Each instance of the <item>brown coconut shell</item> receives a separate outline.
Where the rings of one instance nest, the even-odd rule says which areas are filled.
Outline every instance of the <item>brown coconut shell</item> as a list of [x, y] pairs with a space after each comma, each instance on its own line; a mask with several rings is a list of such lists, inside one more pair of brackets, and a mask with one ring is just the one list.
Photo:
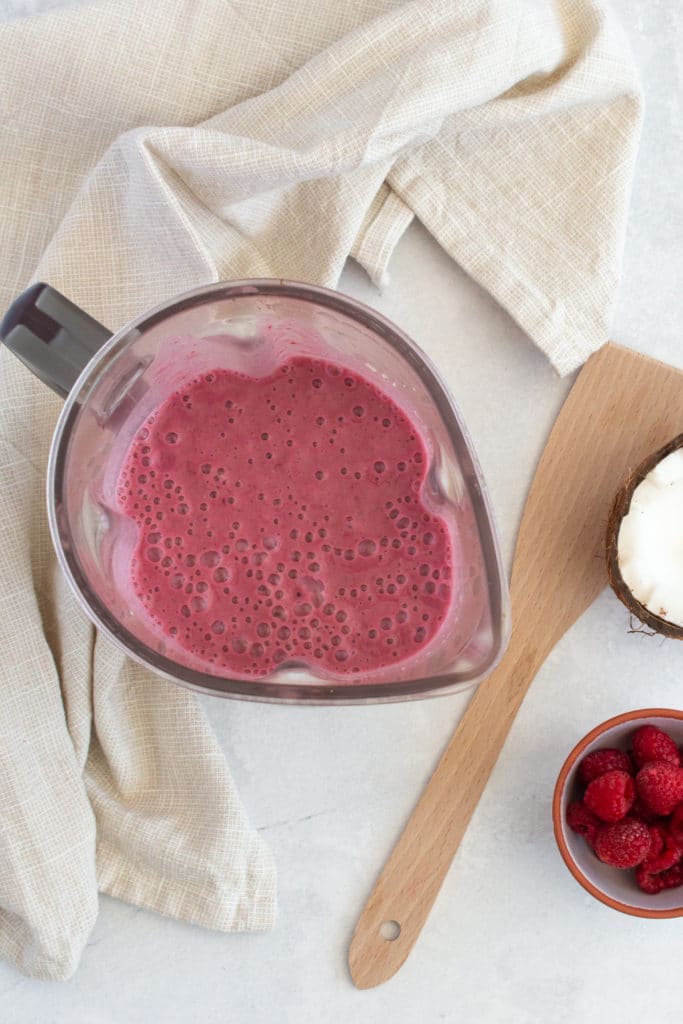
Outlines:
[[683, 447], [683, 432], [648, 457], [634, 470], [629, 473], [624, 483], [616, 495], [609, 515], [606, 536], [606, 552], [607, 568], [610, 584], [615, 593], [636, 619], [655, 632], [666, 637], [674, 639], [683, 639], [683, 628], [654, 613], [637, 600], [623, 579], [618, 562], [618, 537], [623, 518], [628, 514], [633, 494], [638, 486], [660, 461], [673, 452]]

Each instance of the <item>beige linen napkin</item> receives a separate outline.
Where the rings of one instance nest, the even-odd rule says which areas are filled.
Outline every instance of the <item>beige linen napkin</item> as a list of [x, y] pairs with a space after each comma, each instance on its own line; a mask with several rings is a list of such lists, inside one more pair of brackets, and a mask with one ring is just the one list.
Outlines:
[[[381, 283], [392, 250], [415, 214], [446, 250], [511, 312], [562, 373], [571, 371], [605, 340], [617, 283], [625, 215], [640, 121], [640, 99], [633, 66], [619, 28], [593, 0], [417, 0], [408, 4], [383, 0], [203, 0], [106, 0], [0, 26], [0, 303], [5, 304], [34, 276], [49, 281], [111, 328], [182, 289], [226, 277], [285, 276], [334, 285], [350, 252]], [[191, 696], [135, 667], [85, 622], [56, 567], [46, 529], [43, 490], [47, 450], [60, 403], [4, 352], [0, 356], [0, 549], [3, 698], [0, 715], [0, 952], [39, 977], [65, 977], [74, 969], [96, 914], [97, 889], [174, 916], [225, 930], [271, 926], [274, 879], [270, 857], [246, 821], [219, 749]]]

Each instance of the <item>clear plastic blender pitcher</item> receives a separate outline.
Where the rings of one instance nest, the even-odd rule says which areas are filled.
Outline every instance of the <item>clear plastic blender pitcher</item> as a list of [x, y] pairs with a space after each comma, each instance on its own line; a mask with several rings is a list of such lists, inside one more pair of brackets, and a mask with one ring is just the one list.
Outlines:
[[[435, 367], [407, 336], [377, 312], [337, 292], [275, 279], [212, 284], [180, 296], [135, 319], [114, 335], [46, 284], [35, 285], [16, 300], [5, 317], [0, 333], [5, 344], [66, 400], [54, 434], [47, 480], [48, 516], [59, 562], [87, 615], [134, 659], [175, 682], [209, 694], [286, 702], [337, 704], [404, 700], [452, 692], [473, 685], [489, 673], [502, 655], [508, 636], [508, 595], [496, 534], [482, 476], [460, 413]], [[117, 507], [115, 488], [118, 471], [135, 434], [148, 417], [168, 396], [197, 374], [220, 368], [258, 376], [267, 345], [270, 363], [281, 353], [320, 356], [321, 351], [368, 377], [406, 409], [420, 425], [428, 446], [429, 465], [425, 483], [432, 505], [447, 522], [458, 549], [458, 572], [451, 613], [433, 641], [417, 654], [354, 681], [326, 676], [313, 664], [286, 661], [265, 678], [236, 679], [210, 673], [188, 653], [171, 652], [161, 631], [129, 601], [113, 556], [123, 532], [136, 528]]]

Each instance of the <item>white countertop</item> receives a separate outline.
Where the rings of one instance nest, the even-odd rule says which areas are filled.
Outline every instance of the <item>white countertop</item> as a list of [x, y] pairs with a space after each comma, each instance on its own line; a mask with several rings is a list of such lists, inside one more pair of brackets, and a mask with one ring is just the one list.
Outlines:
[[[531, 688], [422, 937], [399, 974], [382, 987], [361, 993], [352, 986], [345, 963], [349, 937], [374, 879], [467, 703], [468, 696], [368, 708], [301, 709], [204, 699], [252, 820], [271, 844], [279, 868], [279, 917], [272, 934], [221, 935], [181, 924], [103, 897], [97, 924], [75, 977], [65, 984], [31, 981], [0, 961], [0, 1021], [4, 1024], [228, 1024], [360, 1024], [364, 1022], [484, 1024], [679, 1022], [681, 1015], [679, 984], [683, 921], [643, 921], [620, 915], [596, 902], [573, 881], [557, 853], [551, 829], [550, 802], [554, 781], [566, 753], [591, 726], [620, 711], [647, 706], [683, 707], [683, 645], [629, 634], [626, 610], [606, 591], [554, 650]], [[390, 283], [380, 296], [356, 266], [348, 266], [339, 288], [381, 309], [438, 361], [463, 411], [487, 478], [509, 567], [523, 503], [540, 451], [571, 382], [559, 379], [508, 316], [453, 264], [419, 226], [412, 226], [392, 262]], [[683, 132], [681, 128], [683, 10], [678, 0], [619, 0], [621, 13], [642, 70], [648, 106], [626, 243], [625, 269], [614, 321], [614, 339], [683, 367]], [[56, 5], [50, 0], [0, 0], [0, 16]]]

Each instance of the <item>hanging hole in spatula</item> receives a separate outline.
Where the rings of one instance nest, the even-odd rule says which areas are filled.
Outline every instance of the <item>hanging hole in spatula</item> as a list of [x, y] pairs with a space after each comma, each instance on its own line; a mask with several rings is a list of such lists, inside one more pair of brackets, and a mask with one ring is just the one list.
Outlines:
[[380, 935], [386, 940], [392, 942], [398, 938], [401, 932], [401, 926], [397, 921], [393, 920], [384, 921], [380, 928]]

